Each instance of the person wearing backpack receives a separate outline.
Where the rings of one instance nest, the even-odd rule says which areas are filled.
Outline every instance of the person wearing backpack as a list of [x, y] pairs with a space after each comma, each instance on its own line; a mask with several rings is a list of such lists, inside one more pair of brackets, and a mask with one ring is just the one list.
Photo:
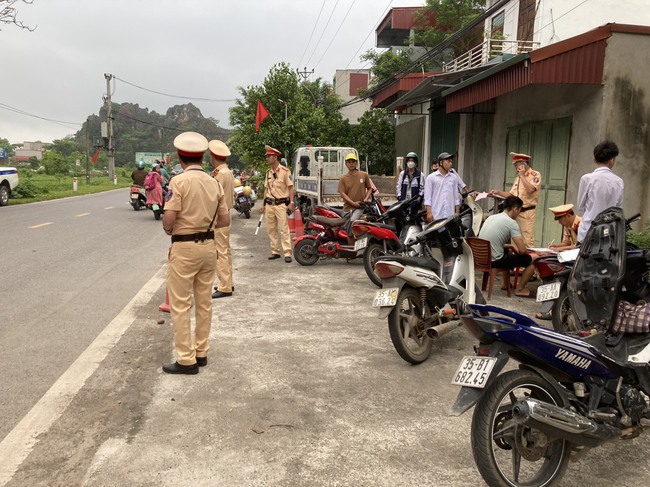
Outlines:
[[143, 185], [146, 191], [147, 197], [146, 202], [147, 206], [156, 204], [162, 207], [163, 205], [162, 178], [160, 171], [160, 167], [158, 164], [154, 164], [151, 171], [147, 175]]

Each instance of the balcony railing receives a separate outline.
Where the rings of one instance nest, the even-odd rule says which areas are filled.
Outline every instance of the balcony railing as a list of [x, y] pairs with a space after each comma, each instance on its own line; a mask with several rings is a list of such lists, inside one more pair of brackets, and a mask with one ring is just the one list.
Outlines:
[[449, 62], [443, 64], [442, 68], [444, 72], [455, 72], [481, 66], [487, 64], [494, 59], [509, 53], [513, 55], [531, 51], [539, 46], [540, 42], [526, 41], [512, 41], [501, 39], [487, 39], [481, 44], [476, 46], [465, 53]]

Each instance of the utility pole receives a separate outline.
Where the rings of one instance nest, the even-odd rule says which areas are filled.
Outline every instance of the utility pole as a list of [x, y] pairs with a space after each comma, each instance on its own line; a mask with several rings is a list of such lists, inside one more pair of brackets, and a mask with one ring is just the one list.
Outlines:
[[303, 71], [300, 71], [299, 68], [296, 68], [297, 73], [306, 81], [309, 76], [314, 73], [314, 69], [313, 69], [310, 71], [309, 72], [305, 66], [303, 69]]
[[87, 118], [86, 125], [86, 155], [85, 160], [86, 158], [86, 180], [88, 186], [90, 183], [89, 159], [89, 118]]
[[109, 178], [113, 181], [115, 178], [115, 166], [113, 142], [113, 120], [112, 111], [111, 90], [110, 83], [113, 77], [111, 74], [104, 74], [107, 85], [106, 99], [107, 107], [107, 126], [108, 144], [107, 149]]

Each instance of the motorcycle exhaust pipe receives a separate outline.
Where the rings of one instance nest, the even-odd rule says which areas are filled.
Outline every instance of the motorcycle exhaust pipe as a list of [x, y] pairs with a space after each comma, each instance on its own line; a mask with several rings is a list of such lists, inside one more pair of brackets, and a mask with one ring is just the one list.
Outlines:
[[429, 338], [433, 339], [437, 339], [458, 327], [462, 326], [462, 322], [458, 321], [454, 321], [452, 322], [448, 322], [427, 328], [425, 332]]
[[533, 399], [526, 399], [517, 402], [514, 406], [512, 411], [515, 422], [537, 429], [547, 434], [552, 438], [561, 438], [585, 447], [597, 447], [608, 441], [621, 436], [623, 432], [618, 428], [605, 424], [600, 424], [584, 416], [554, 405]]

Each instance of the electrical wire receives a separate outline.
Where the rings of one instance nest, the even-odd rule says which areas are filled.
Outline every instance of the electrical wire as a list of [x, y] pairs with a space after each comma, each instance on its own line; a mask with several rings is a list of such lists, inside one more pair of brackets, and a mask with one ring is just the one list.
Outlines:
[[198, 129], [190, 127], [181, 128], [162, 125], [160, 125], [142, 120], [122, 113], [118, 112], [114, 113], [114, 116], [131, 120], [148, 125], [153, 127], [166, 129], [178, 132], [182, 132], [191, 129], [198, 131]]
[[314, 66], [315, 69], [322, 60], [325, 55], [329, 49], [333, 42], [337, 37], [338, 34], [345, 22], [352, 8], [356, 2], [356, 0], [353, 0], [350, 5], [345, 15], [340, 23], [338, 28], [321, 56]]
[[316, 51], [325, 33], [326, 32], [333, 15], [340, 0], [336, 0], [336, 2], [332, 10], [321, 35], [318, 40], [311, 55], [307, 61], [306, 64], [308, 65]]
[[169, 97], [182, 99], [199, 101], [210, 102], [233, 102], [237, 99], [216, 99], [197, 97], [169, 94], [149, 89], [135, 84], [120, 78], [114, 75], [112, 75], [114, 79], [147, 92]]
[[323, 2], [315, 23], [313, 29], [312, 27], [310, 37], [305, 47], [305, 49], [302, 55], [298, 64], [298, 66], [300, 66], [310, 44], [321, 16], [326, 0], [323, 0]]
[[0, 102], [0, 108], [22, 115], [31, 117], [50, 122], [72, 129], [69, 125], [82, 126], [83, 123], [57, 120], [53, 119], [32, 114], [23, 110], [10, 106]]

